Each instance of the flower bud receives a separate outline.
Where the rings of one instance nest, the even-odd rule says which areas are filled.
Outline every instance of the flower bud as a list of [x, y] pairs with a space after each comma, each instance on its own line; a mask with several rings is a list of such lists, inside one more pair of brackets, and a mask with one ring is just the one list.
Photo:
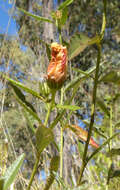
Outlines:
[[66, 78], [67, 72], [67, 51], [66, 47], [63, 46], [55, 42], [51, 44], [51, 60], [48, 66], [47, 73], [47, 82], [49, 87], [52, 88], [56, 89], [61, 87], [64, 82]]

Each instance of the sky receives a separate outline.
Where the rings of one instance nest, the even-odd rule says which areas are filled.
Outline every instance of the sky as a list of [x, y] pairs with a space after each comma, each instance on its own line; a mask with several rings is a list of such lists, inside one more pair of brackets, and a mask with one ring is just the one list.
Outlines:
[[[14, 1], [10, 0], [0, 0], [0, 35], [2, 32], [2, 34], [6, 32], [9, 20], [10, 17], [9, 12], [13, 5], [14, 4], [10, 3]], [[12, 17], [8, 30], [8, 35], [17, 35], [17, 31], [16, 24], [13, 18]]]

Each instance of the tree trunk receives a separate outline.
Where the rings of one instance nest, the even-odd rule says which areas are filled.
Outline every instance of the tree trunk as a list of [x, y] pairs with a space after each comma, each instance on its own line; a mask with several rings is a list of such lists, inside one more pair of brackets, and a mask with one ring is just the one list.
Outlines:
[[[45, 41], [50, 42], [52, 40], [54, 40], [54, 31], [53, 24], [46, 22], [44, 22], [44, 27], [43, 31], [44, 29], [43, 34], [43, 38]], [[43, 12], [42, 13], [44, 17], [49, 18], [51, 18], [50, 14], [51, 16], [51, 12], [53, 9], [53, 0], [43, 0], [42, 2], [43, 6], [43, 10], [42, 8]]]

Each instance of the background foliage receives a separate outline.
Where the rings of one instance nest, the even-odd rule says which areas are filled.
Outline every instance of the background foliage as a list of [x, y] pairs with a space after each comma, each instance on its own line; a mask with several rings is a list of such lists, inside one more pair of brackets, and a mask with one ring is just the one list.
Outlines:
[[[18, 32], [18, 36], [11, 36], [4, 34], [0, 34], [0, 44], [1, 48], [0, 55], [0, 70], [3, 73], [8, 73], [9, 77], [25, 85], [30, 89], [35, 90], [38, 95], [49, 98], [49, 92], [43, 94], [43, 89], [44, 80], [43, 80], [49, 62], [50, 50], [50, 42], [55, 41], [59, 42], [59, 33], [61, 33], [63, 43], [69, 48], [69, 58], [67, 79], [64, 86], [64, 105], [73, 90], [74, 93], [75, 80], [81, 77], [78, 89], [72, 101], [72, 105], [79, 106], [79, 109], [73, 109], [73, 107], [66, 107], [66, 111], [63, 116], [62, 126], [66, 123], [78, 124], [87, 130], [89, 125], [91, 112], [91, 103], [93, 88], [93, 80], [95, 76], [95, 71], [88, 74], [96, 65], [98, 47], [93, 43], [95, 35], [100, 33], [102, 23], [103, 5], [103, 1], [91, 0], [78, 0], [74, 1], [64, 9], [64, 15], [63, 20], [58, 22], [58, 28], [53, 24], [35, 19], [24, 12], [26, 11], [32, 14], [48, 18], [50, 20], [56, 20], [55, 10], [61, 10], [61, 3], [65, 1], [46, 0], [42, 1], [38, 0], [18, 0], [12, 3], [13, 7], [9, 14], [15, 19]], [[63, 178], [60, 177], [59, 170], [57, 174], [56, 168], [52, 168], [52, 163], [55, 158], [56, 164], [59, 159], [56, 154], [56, 149], [52, 142], [42, 153], [39, 165], [33, 185], [33, 189], [37, 189], [49, 186], [49, 179], [55, 180], [51, 188], [55, 189], [59, 188], [68, 189], [74, 188], [75, 189], [119, 189], [120, 184], [119, 179], [120, 173], [119, 154], [119, 135], [109, 142], [89, 163], [84, 173], [83, 183], [80, 187], [76, 187], [81, 165], [81, 160], [83, 155], [84, 145], [80, 143], [73, 132], [68, 129], [62, 132], [64, 137], [63, 156]], [[119, 121], [120, 111], [120, 95], [119, 91], [120, 87], [120, 74], [119, 70], [120, 66], [120, 23], [118, 22], [120, 15], [120, 4], [119, 0], [110, 0], [107, 4], [107, 22], [104, 37], [102, 41], [102, 51], [97, 96], [97, 103], [95, 115], [95, 121], [92, 135], [100, 145], [107, 139], [117, 132], [119, 132], [120, 120]], [[39, 121], [31, 114], [25, 111], [18, 103], [13, 93], [13, 87], [3, 78], [1, 73], [0, 94], [1, 119], [0, 128], [0, 146], [4, 146], [7, 138], [8, 146], [6, 156], [7, 161], [0, 166], [0, 174], [4, 173], [4, 167], [8, 167], [20, 154], [25, 153], [25, 158], [18, 179], [14, 182], [15, 189], [26, 189], [33, 167], [36, 158], [35, 137], [34, 130], [39, 130]], [[44, 102], [34, 96], [23, 89], [22, 90], [20, 96], [23, 97], [23, 103], [30, 103], [28, 107], [32, 107], [39, 117], [42, 122], [44, 122], [49, 102], [44, 108]], [[55, 140], [60, 149], [60, 124], [54, 128]], [[48, 122], [48, 127], [54, 120], [57, 112], [62, 112], [63, 108], [58, 106], [51, 116]], [[60, 92], [57, 92], [56, 99], [56, 104], [59, 104]], [[88, 156], [95, 150], [89, 146]], [[0, 150], [0, 163], [2, 159], [3, 152]], [[46, 132], [42, 131], [44, 135], [46, 139]], [[45, 146], [40, 144], [41, 148]]]

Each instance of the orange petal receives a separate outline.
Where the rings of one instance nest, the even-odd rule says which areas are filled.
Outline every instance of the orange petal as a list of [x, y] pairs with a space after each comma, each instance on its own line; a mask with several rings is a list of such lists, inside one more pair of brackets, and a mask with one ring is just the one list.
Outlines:
[[56, 43], [52, 43], [51, 46], [52, 51], [51, 54], [51, 60], [47, 70], [47, 81], [49, 86], [51, 87], [51, 85], [56, 86], [54, 87], [58, 86], [58, 87], [62, 85], [66, 78], [67, 70], [67, 51], [66, 47], [65, 47], [61, 45]]

